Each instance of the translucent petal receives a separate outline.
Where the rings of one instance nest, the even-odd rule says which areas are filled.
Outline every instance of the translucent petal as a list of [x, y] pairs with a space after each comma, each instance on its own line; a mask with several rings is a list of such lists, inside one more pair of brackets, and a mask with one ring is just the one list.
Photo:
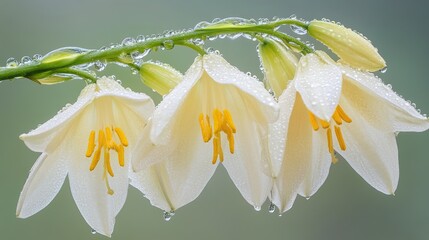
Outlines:
[[[286, 133], [287, 135], [286, 142], [281, 169], [275, 181], [274, 198], [272, 200], [278, 207], [281, 213], [291, 208], [296, 196], [299, 191], [307, 190], [307, 186], [303, 186], [303, 181], [307, 179], [312, 179], [312, 172], [316, 159], [316, 155], [322, 146], [318, 145], [313, 145], [313, 130], [309, 122], [308, 111], [303, 102], [299, 94], [298, 94], [295, 100], [294, 106], [290, 116], [288, 128]], [[311, 191], [313, 189], [311, 185], [310, 187]]]
[[348, 115], [353, 119], [352, 123], [342, 125], [341, 128], [347, 148], [345, 151], [339, 150], [339, 145], [335, 142], [335, 149], [346, 159], [356, 172], [360, 175], [371, 185], [378, 190], [386, 194], [393, 194], [396, 189], [399, 177], [398, 155], [398, 151], [396, 143], [395, 134], [380, 128], [367, 121], [367, 119], [352, 107], [351, 101], [346, 98], [341, 101], [341, 106], [346, 110]]
[[295, 83], [297, 91], [301, 94], [304, 103], [308, 109], [321, 119], [328, 121], [334, 112], [339, 100], [341, 94], [342, 76], [341, 70], [335, 65], [327, 63], [321, 59], [317, 54], [308, 54], [300, 59], [295, 77]]
[[59, 149], [52, 154], [42, 153], [33, 166], [21, 193], [18, 203], [16, 213], [17, 217], [22, 218], [26, 218], [38, 212], [48, 205], [58, 193], [66, 177], [68, 168], [66, 159], [68, 154], [63, 151], [63, 149]]
[[[397, 94], [390, 87], [385, 85], [378, 77], [371, 73], [367, 73], [356, 70], [346, 66], [342, 66], [345, 81], [344, 85], [347, 86], [347, 96], [354, 99], [355, 103], [350, 103], [361, 113], [367, 116], [367, 120], [372, 124], [385, 125], [384, 128], [388, 125], [391, 131], [415, 131], [419, 132], [429, 129], [429, 120], [417, 111], [412, 105]], [[384, 114], [376, 114], [380, 111], [384, 112]], [[373, 117], [373, 119], [368, 118]]]

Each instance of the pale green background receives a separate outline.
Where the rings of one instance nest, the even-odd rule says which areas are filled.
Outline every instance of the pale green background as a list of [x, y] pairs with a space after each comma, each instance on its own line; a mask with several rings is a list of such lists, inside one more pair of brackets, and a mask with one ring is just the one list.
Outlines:
[[[389, 65], [387, 73], [381, 75], [385, 82], [392, 84], [396, 91], [415, 102], [424, 112], [429, 113], [428, 45], [428, 27], [427, 6], [425, 2], [416, 0], [400, 1], [377, 1], [371, 0], [349, 1], [334, 0], [324, 1], [297, 0], [293, 1], [231, 0], [203, 1], [124, 1], [106, 0], [88, 1], [30, 0], [22, 1], [0, 0], [0, 59], [4, 65], [6, 58], [13, 56], [19, 58], [25, 55], [42, 54], [62, 46], [79, 46], [89, 48], [97, 48], [128, 36], [157, 33], [170, 29], [188, 28], [203, 20], [211, 20], [217, 17], [237, 16], [250, 18], [297, 15], [307, 19], [323, 17], [338, 21], [363, 33], [377, 46]], [[302, 198], [298, 199], [293, 209], [281, 217], [268, 213], [266, 204], [261, 212], [257, 212], [243, 200], [221, 166], [202, 194], [195, 202], [178, 210], [170, 223], [163, 220], [161, 211], [153, 207], [134, 189], [130, 189], [126, 204], [118, 216], [113, 239], [337, 239], [429, 239], [429, 133], [401, 133], [398, 138], [401, 176], [396, 196], [386, 196], [372, 188], [354, 172], [344, 160], [331, 168], [331, 173], [326, 183], [309, 202]], [[28, 150], [18, 138], [19, 134], [26, 132], [53, 116], [64, 104], [74, 102], [84, 84], [78, 81], [52, 86], [39, 86], [27, 80], [0, 83], [0, 239], [106, 239], [100, 235], [91, 235], [89, 227], [80, 215], [72, 199], [67, 181], [60, 193], [46, 209], [32, 217], [24, 220], [15, 218], [15, 209], [19, 194], [31, 167], [38, 155]], [[221, 51], [228, 60], [246, 72], [250, 71], [260, 76], [254, 42], [241, 40], [233, 41], [224, 39], [211, 44]], [[195, 55], [191, 50], [178, 48], [171, 51], [153, 54], [148, 57], [165, 61], [183, 71], [190, 65]], [[140, 91], [144, 90], [137, 77], [119, 67], [109, 67], [105, 74], [117, 73], [126, 85]]]

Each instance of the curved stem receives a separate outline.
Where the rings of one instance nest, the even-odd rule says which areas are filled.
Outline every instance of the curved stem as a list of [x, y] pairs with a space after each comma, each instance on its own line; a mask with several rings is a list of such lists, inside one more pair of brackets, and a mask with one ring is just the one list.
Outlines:
[[183, 42], [178, 42], [177, 45], [185, 46], [190, 48], [194, 50], [201, 55], [207, 54], [206, 53], [206, 51], [202, 48], [197, 45], [194, 44], [187, 41], [181, 41]]
[[[129, 54], [135, 51], [143, 52], [148, 49], [156, 47], [161, 47], [167, 41], [171, 42], [174, 44], [183, 45], [192, 48], [201, 54], [205, 54], [204, 50], [197, 46], [190, 44], [188, 40], [199, 38], [203, 39], [207, 37], [220, 35], [223, 34], [244, 33], [255, 35], [263, 33], [282, 39], [286, 43], [293, 43], [299, 46], [304, 54], [313, 50], [297, 39], [283, 33], [276, 31], [275, 28], [281, 25], [287, 24], [291, 24], [306, 28], [308, 24], [294, 19], [284, 19], [263, 24], [250, 23], [242, 25], [226, 24], [222, 24], [218, 25], [214, 24], [207, 27], [188, 31], [175, 33], [168, 36], [152, 39], [129, 46], [120, 46], [104, 50], [94, 50], [83, 53], [70, 60], [66, 61], [60, 59], [56, 60], [51, 59], [47, 62], [40, 62], [12, 67], [0, 68], [0, 81], [20, 77], [27, 77], [39, 73], [43, 73], [49, 71], [60, 71], [60, 69], [71, 69], [70, 67], [82, 64], [93, 62], [100, 60], [113, 61], [123, 54]], [[88, 75], [84, 74], [80, 71], [77, 75], [81, 76]], [[136, 67], [129, 64], [127, 64], [133, 68]]]
[[83, 79], [87, 79], [94, 83], [96, 82], [96, 77], [89, 73], [84, 71], [79, 70], [72, 68], [61, 68], [63, 69], [59, 69], [52, 72], [55, 73], [61, 73], [72, 74], [80, 77]]

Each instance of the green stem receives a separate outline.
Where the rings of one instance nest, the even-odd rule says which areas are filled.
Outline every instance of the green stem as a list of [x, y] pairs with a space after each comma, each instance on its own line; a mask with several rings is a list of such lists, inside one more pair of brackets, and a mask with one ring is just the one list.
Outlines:
[[206, 53], [206, 51], [202, 48], [194, 44], [187, 41], [182, 41], [184, 42], [178, 42], [177, 45], [185, 46], [190, 48], [194, 50], [201, 55], [207, 54]]
[[[61, 71], [61, 69], [70, 69], [67, 71], [74, 71], [71, 67], [82, 64], [98, 61], [113, 61], [123, 54], [129, 54], [136, 51], [144, 52], [145, 50], [163, 46], [163, 43], [167, 41], [173, 42], [173, 44], [183, 45], [192, 48], [201, 54], [205, 54], [203, 49], [188, 42], [189, 40], [198, 38], [203, 39], [211, 36], [215, 36], [224, 34], [243, 33], [254, 35], [265, 34], [279, 38], [288, 43], [293, 43], [299, 46], [304, 54], [313, 51], [302, 42], [295, 38], [275, 30], [279, 26], [286, 24], [291, 24], [306, 28], [307, 24], [303, 22], [293, 19], [283, 19], [276, 21], [263, 24], [254, 24], [238, 25], [228, 24], [216, 26], [217, 25], [211, 25], [207, 28], [196, 29], [191, 31], [175, 33], [167, 37], [163, 37], [152, 39], [129, 46], [120, 46], [102, 51], [94, 50], [80, 54], [74, 58], [64, 61], [64, 59], [52, 60], [45, 62], [32, 63], [15, 67], [10, 67], [0, 68], [0, 81], [20, 77], [27, 77], [39, 73], [50, 71]], [[72, 73], [84, 77], [89, 77], [92, 81], [93, 77], [88, 74], [84, 74], [83, 71]], [[135, 66], [130, 66], [134, 68]]]
[[96, 82], [96, 77], [91, 74], [87, 72], [72, 68], [61, 68], [63, 69], [58, 69], [52, 72], [55, 73], [61, 73], [72, 74], [80, 77], [83, 79], [87, 79], [94, 83]]

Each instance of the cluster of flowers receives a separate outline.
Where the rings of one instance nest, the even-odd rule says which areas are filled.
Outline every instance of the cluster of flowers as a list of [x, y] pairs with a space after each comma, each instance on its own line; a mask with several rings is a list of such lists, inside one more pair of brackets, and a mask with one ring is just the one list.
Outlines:
[[385, 62], [368, 40], [351, 30], [330, 22], [314, 21], [309, 24], [309, 34], [327, 45], [340, 59], [337, 63], [324, 52], [317, 51], [298, 58], [294, 52], [276, 39], [265, 39], [258, 47], [258, 53], [265, 71], [266, 85], [229, 64], [220, 54], [210, 53], [198, 56], [184, 76], [169, 67], [152, 64], [143, 65], [141, 74], [146, 83], [161, 93], [168, 93], [157, 107], [147, 95], [125, 89], [112, 78], [104, 77], [85, 87], [76, 102], [36, 129], [20, 137], [31, 150], [42, 153], [34, 165], [22, 191], [17, 208], [17, 217], [24, 218], [33, 215], [48, 205], [59, 191], [68, 174], [73, 199], [87, 223], [97, 232], [107, 236], [112, 233], [116, 216], [125, 202], [129, 183], [142, 191], [151, 204], [168, 212], [174, 211], [197, 198], [215, 171], [218, 164], [222, 163], [236, 186], [246, 201], [258, 210], [267, 198], [278, 207], [281, 213], [290, 209], [297, 195], [309, 197], [318, 190], [327, 177], [331, 163], [338, 161], [334, 153], [340, 154], [373, 187], [386, 194], [393, 194], [397, 186], [399, 174], [395, 133], [401, 131], [426, 131], [429, 127], [429, 120], [372, 73], [385, 67]]

